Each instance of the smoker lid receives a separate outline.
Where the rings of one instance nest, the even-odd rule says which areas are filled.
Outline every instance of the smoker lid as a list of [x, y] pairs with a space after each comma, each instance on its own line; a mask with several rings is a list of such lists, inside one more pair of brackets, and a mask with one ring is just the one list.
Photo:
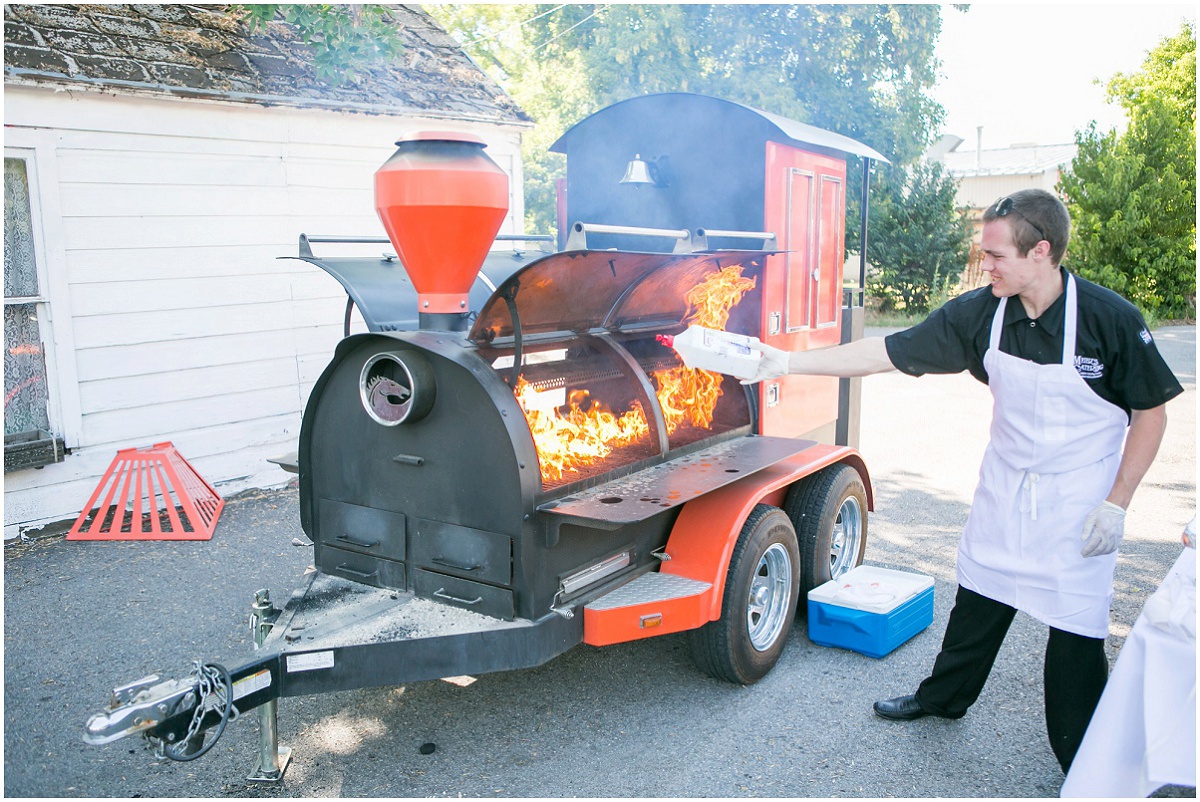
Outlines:
[[514, 299], [522, 336], [578, 333], [600, 328], [612, 330], [680, 324], [688, 312], [685, 293], [716, 271], [736, 264], [745, 267], [747, 273], [760, 267], [769, 251], [721, 251], [681, 254], [580, 250], [552, 254], [532, 262], [509, 276], [483, 305], [468, 336], [473, 341], [483, 343], [515, 334], [507, 297]]

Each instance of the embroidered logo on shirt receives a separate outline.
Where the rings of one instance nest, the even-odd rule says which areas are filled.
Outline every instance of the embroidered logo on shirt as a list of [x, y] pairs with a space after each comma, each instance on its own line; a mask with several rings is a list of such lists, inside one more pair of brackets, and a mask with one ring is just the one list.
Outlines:
[[1152, 342], [1152, 337], [1148, 329], [1144, 328], [1138, 333], [1143, 342], [1148, 345]]
[[1080, 376], [1085, 380], [1097, 380], [1103, 377], [1104, 365], [1097, 359], [1078, 356], [1075, 357], [1075, 367]]

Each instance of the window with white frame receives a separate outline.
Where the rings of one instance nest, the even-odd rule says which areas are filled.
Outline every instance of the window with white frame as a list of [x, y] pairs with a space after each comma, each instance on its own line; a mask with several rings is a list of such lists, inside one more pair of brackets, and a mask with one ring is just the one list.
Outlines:
[[41, 466], [63, 460], [63, 439], [54, 433], [51, 411], [51, 385], [48, 375], [45, 348], [48, 341], [48, 305], [39, 275], [34, 206], [31, 201], [30, 160], [6, 152], [4, 162], [4, 271], [5, 390], [4, 411], [5, 433], [5, 472]]

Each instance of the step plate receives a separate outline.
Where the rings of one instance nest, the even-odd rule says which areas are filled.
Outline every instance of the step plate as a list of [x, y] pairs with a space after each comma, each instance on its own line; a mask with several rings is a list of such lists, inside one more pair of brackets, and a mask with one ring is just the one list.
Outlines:
[[586, 605], [585, 609], [598, 612], [698, 595], [710, 589], [712, 584], [674, 575], [654, 572], [645, 574], [610, 593]]

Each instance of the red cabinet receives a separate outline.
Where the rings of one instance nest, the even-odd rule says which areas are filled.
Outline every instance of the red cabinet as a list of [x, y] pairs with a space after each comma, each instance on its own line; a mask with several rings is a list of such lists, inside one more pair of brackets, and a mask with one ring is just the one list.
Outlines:
[[[792, 351], [836, 345], [841, 341], [840, 321], [842, 296], [846, 166], [843, 158], [824, 155], [774, 142], [766, 142], [765, 230], [778, 232], [781, 253], [771, 257], [763, 281], [763, 341]], [[839, 384], [837, 378], [791, 376], [761, 385], [760, 409], [763, 435], [798, 436], [836, 423]]]

